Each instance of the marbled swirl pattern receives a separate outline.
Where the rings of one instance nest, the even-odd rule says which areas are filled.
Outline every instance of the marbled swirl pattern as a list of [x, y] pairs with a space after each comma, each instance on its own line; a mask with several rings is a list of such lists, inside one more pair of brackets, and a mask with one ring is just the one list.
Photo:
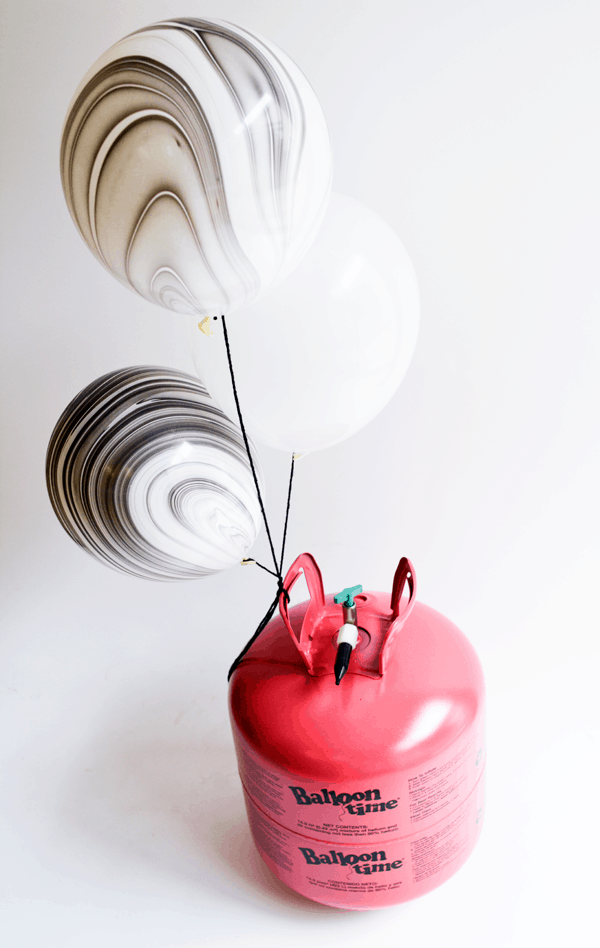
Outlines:
[[[171, 369], [143, 366], [122, 369], [102, 376], [78, 394], [63, 412], [50, 438], [46, 462], [46, 480], [51, 503], [60, 522], [74, 540], [104, 563], [130, 574], [151, 580], [176, 580], [191, 579], [228, 568], [245, 557], [259, 532], [260, 508], [241, 432], [216, 406], [199, 380]], [[253, 449], [253, 461], [261, 482], [259, 458]]]
[[331, 181], [331, 151], [328, 131], [321, 107], [308, 81], [286, 54], [270, 43], [233, 24], [213, 20], [179, 19], [158, 23], [127, 36], [108, 50], [85, 75], [74, 96], [65, 119], [61, 150], [61, 176], [67, 204], [80, 233], [94, 254], [113, 275], [145, 298], [172, 310], [206, 316], [234, 311], [257, 298], [292, 271], [314, 239], [327, 206]]

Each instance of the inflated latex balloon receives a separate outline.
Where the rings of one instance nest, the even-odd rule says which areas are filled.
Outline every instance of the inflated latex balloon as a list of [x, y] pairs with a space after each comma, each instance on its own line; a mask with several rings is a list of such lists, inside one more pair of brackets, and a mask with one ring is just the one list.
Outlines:
[[[80, 546], [106, 564], [129, 574], [151, 580], [182, 580], [195, 578], [231, 567], [245, 557], [258, 533], [261, 512], [241, 431], [218, 409], [198, 379], [171, 369], [143, 366], [122, 369], [102, 376], [79, 393], [63, 412], [50, 438], [46, 462], [47, 487], [54, 511], [66, 531]], [[262, 492], [259, 457], [252, 453]]]
[[218, 20], [178, 19], [158, 23], [130, 34], [110, 48], [86, 74], [75, 93], [66, 116], [61, 145], [61, 176], [67, 204], [79, 231], [94, 254], [119, 281], [147, 299], [174, 311], [202, 315], [231, 312], [259, 297], [294, 268], [316, 235], [329, 199], [331, 176], [331, 149], [326, 122], [314, 91], [295, 63], [275, 45], [239, 27]]
[[[382, 410], [397, 390], [407, 370], [416, 345], [419, 320], [419, 292], [412, 264], [398, 236], [378, 215], [354, 199], [333, 193], [317, 238], [296, 270], [263, 300], [225, 320], [244, 423], [256, 440], [277, 449], [303, 454], [333, 445], [356, 433]], [[196, 369], [218, 404], [231, 417], [237, 420], [221, 320], [214, 319], [200, 328], [190, 324], [192, 352]], [[206, 334], [209, 324], [214, 335]]]

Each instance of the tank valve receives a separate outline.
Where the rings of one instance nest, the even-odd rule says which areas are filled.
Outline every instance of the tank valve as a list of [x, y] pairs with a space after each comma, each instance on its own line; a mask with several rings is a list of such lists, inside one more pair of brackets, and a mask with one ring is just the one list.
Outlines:
[[334, 671], [337, 686], [339, 685], [348, 668], [352, 649], [356, 646], [358, 639], [358, 628], [356, 622], [357, 614], [354, 596], [362, 592], [362, 585], [345, 588], [342, 592], [334, 596], [334, 602], [343, 606], [344, 622], [337, 635], [337, 650]]

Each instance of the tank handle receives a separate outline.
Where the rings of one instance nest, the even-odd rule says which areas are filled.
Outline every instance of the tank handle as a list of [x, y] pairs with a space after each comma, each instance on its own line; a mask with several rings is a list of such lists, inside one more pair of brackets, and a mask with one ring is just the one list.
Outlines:
[[[325, 608], [325, 596], [321, 571], [313, 556], [308, 553], [302, 553], [294, 561], [287, 572], [279, 598], [279, 611], [288, 631], [299, 650], [310, 673], [313, 666], [312, 645], [312, 637], [309, 633], [321, 617]], [[310, 597], [310, 603], [305, 614], [299, 638], [294, 631], [290, 622], [288, 610], [288, 593], [302, 573], [304, 573]]]
[[400, 616], [400, 609], [402, 602], [402, 594], [407, 583], [409, 588], [409, 596], [405, 603], [402, 614], [404, 620], [412, 610], [416, 591], [416, 579], [413, 567], [407, 557], [402, 557], [397, 567], [394, 577], [391, 596], [390, 605], [392, 612], [392, 621]]
[[[288, 570], [279, 599], [279, 610], [285, 626], [301, 655], [309, 673], [313, 675], [330, 674], [333, 669], [333, 662], [323, 656], [323, 645], [325, 640], [329, 643], [334, 631], [338, 631], [341, 618], [338, 605], [327, 610], [321, 571], [313, 556], [307, 552], [299, 555]], [[363, 621], [368, 630], [374, 622], [372, 631], [377, 635], [381, 635], [380, 644], [376, 651], [359, 652], [354, 656], [353, 673], [375, 678], [382, 676], [400, 630], [413, 609], [416, 598], [416, 579], [412, 563], [404, 556], [399, 563], [394, 576], [390, 605], [390, 612], [382, 615], [374, 614], [370, 616], [363, 614]], [[289, 616], [287, 594], [302, 573], [304, 573], [310, 597], [299, 634], [293, 630]], [[403, 592], [408, 585], [408, 597], [403, 597]]]
[[[413, 566], [408, 558], [402, 557], [398, 565], [394, 576], [390, 604], [391, 611], [390, 624], [380, 653], [379, 664], [380, 673], [383, 675], [390, 654], [399, 631], [412, 611], [416, 600], [416, 578]], [[407, 584], [409, 594], [407, 598], [401, 597]]]

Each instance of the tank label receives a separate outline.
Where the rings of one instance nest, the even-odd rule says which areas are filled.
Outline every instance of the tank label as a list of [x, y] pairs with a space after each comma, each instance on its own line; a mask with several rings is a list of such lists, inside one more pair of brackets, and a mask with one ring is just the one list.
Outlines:
[[[299, 847], [300, 851], [308, 864], [314, 865], [327, 864], [338, 864], [344, 866], [351, 866], [356, 873], [365, 875], [378, 871], [382, 872], [400, 868], [403, 863], [402, 859], [396, 860], [392, 863], [386, 861], [386, 853], [382, 850], [358, 854], [354, 853], [345, 854], [340, 851], [331, 850], [327, 853], [317, 855], [313, 849], [305, 847]], [[371, 865], [364, 864], [372, 861]]]
[[398, 798], [386, 801], [381, 801], [381, 793], [379, 789], [370, 789], [352, 793], [335, 791], [324, 787], [318, 792], [308, 793], [304, 788], [296, 786], [289, 786], [298, 805], [319, 805], [328, 804], [345, 807], [351, 815], [362, 815], [394, 809], [398, 804]]
[[250, 797], [264, 812], [279, 824], [307, 836], [332, 842], [373, 839], [384, 840], [406, 837], [418, 831], [425, 832], [432, 826], [453, 813], [469, 795], [477, 782], [485, 762], [483, 730], [484, 724], [480, 722], [478, 729], [474, 729], [451, 751], [428, 760], [426, 766], [375, 778], [372, 782], [329, 784], [310, 782], [263, 760], [240, 734], [234, 734], [242, 783]]
[[297, 892], [329, 905], [351, 908], [374, 908], [397, 904], [424, 894], [444, 882], [464, 863], [475, 845], [482, 825], [481, 816], [484, 800], [484, 782], [481, 778], [471, 794], [448, 820], [443, 820], [426, 833], [415, 832], [405, 839], [391, 840], [383, 846], [356, 839], [348, 844], [327, 844], [286, 828], [276, 823], [254, 803], [248, 794], [244, 795], [252, 835], [262, 857], [275, 874]]
[[[469, 771], [475, 772], [478, 766], [477, 756], [478, 752], [475, 746], [475, 734], [472, 739], [465, 744], [447, 760], [429, 767], [408, 779], [408, 795], [410, 818], [412, 824], [427, 820], [456, 805], [464, 795], [466, 789], [468, 793]], [[465, 765], [472, 756], [473, 760], [471, 767]]]

